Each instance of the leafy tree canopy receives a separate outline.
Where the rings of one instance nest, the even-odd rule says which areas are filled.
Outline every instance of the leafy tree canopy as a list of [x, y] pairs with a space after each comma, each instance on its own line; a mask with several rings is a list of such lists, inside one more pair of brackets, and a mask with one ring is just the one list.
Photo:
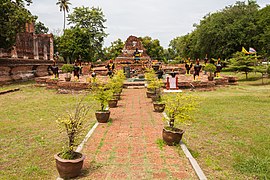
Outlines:
[[146, 49], [146, 52], [152, 59], [161, 60], [164, 58], [164, 50], [162, 46], [160, 45], [160, 41], [157, 39], [152, 39], [151, 37], [147, 36], [143, 37], [140, 37], [140, 41], [141, 40], [143, 45]]
[[106, 20], [103, 13], [101, 9], [92, 7], [93, 8], [83, 7], [76, 7], [72, 13], [68, 16], [68, 21], [72, 28], [64, 30], [64, 35], [59, 39], [58, 49], [62, 55], [66, 58], [68, 57], [74, 60], [80, 56], [81, 56], [83, 60], [88, 61], [95, 61], [100, 58], [103, 54], [102, 49], [104, 38], [108, 35], [104, 32], [106, 27], [102, 24], [106, 22]]
[[253, 55], [247, 55], [242, 52], [236, 52], [230, 60], [229, 69], [234, 71], [243, 72], [246, 74], [246, 80], [248, 77], [248, 73], [253, 71], [254, 67], [254, 65], [256, 65], [258, 57], [259, 56]]
[[44, 34], [48, 33], [49, 29], [49, 28], [44, 25], [44, 23], [43, 23], [39, 21], [35, 23], [35, 33], [38, 34]]
[[108, 59], [114, 59], [119, 56], [122, 52], [124, 46], [124, 42], [120, 39], [116, 39], [118, 40], [113, 41], [110, 46], [104, 49], [105, 53], [105, 58]]
[[25, 24], [26, 22], [30, 22], [34, 20], [34, 18], [29, 11], [25, 8], [25, 4], [29, 6], [32, 1], [33, 0], [18, 0], [14, 1], [8, 0], [2, 0], [0, 4], [0, 10], [1, 8], [0, 15], [0, 48], [4, 48], [7, 49], [11, 47], [15, 43], [16, 39], [16, 34], [25, 30]]
[[241, 50], [242, 47], [253, 47], [260, 53], [263, 55], [270, 55], [269, 45], [270, 37], [270, 6], [260, 9], [256, 1], [249, 0], [247, 3], [238, 1], [234, 5], [226, 6], [223, 10], [213, 13], [209, 13], [202, 19], [198, 25], [194, 24], [195, 30], [192, 32], [184, 36], [174, 38], [170, 43], [170, 51], [174, 53], [174, 57], [180, 56], [178, 57], [204, 58], [207, 53], [209, 58], [214, 57], [224, 59], [231, 58], [234, 53]]

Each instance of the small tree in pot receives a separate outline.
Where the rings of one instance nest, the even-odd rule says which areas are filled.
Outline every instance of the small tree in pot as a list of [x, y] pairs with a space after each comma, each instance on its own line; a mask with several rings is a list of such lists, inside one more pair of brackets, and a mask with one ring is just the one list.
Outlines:
[[198, 99], [193, 96], [182, 93], [175, 93], [164, 96], [164, 101], [166, 105], [165, 112], [167, 115], [169, 119], [169, 126], [165, 126], [163, 130], [163, 140], [169, 145], [173, 145], [179, 143], [182, 138], [183, 132], [185, 131], [175, 127], [176, 126], [189, 120], [192, 120], [191, 116], [190, 118], [190, 113], [194, 110], [197, 104], [197, 100]]
[[162, 80], [158, 79], [154, 71], [155, 70], [149, 69], [148, 69], [146, 73], [145, 72], [145, 76], [147, 81], [147, 91], [146, 93], [148, 98], [158, 98], [159, 94], [160, 96], [160, 90], [163, 85], [163, 84]]
[[109, 100], [112, 99], [113, 94], [111, 90], [106, 87], [106, 86], [101, 84], [96, 87], [93, 88], [94, 98], [96, 100], [100, 103], [100, 109], [97, 110], [95, 114], [96, 116], [97, 121], [101, 123], [105, 123], [108, 122], [110, 115], [110, 111], [107, 109], [108, 103]]
[[161, 93], [161, 89], [164, 84], [163, 85], [163, 81], [157, 78], [154, 78], [153, 80], [149, 82], [147, 87], [151, 90], [147, 92], [149, 93], [150, 91], [150, 96], [153, 100], [154, 101], [158, 100], [160, 97]]
[[215, 65], [210, 63], [211, 64], [207, 64], [204, 68], [205, 71], [208, 72], [209, 72], [208, 80], [211, 81], [213, 81], [214, 78], [213, 73], [214, 71], [215, 73], [216, 67]]
[[163, 100], [163, 96], [160, 94], [156, 95], [158, 96], [151, 98], [153, 99], [153, 103], [154, 111], [157, 112], [163, 112], [165, 108], [165, 102]]
[[86, 122], [86, 116], [89, 111], [90, 107], [84, 104], [83, 103], [83, 98], [76, 106], [74, 112], [67, 112], [64, 117], [58, 118], [57, 122], [61, 128], [65, 131], [68, 139], [67, 143], [67, 147], [66, 147], [59, 153], [55, 155], [54, 155], [56, 162], [56, 166], [58, 171], [61, 178], [72, 178], [78, 176], [80, 173], [85, 157], [84, 155], [78, 152], [76, 152], [74, 148], [79, 144], [79, 140], [81, 139], [82, 132]]
[[155, 71], [153, 69], [147, 68], [146, 67], [146, 71], [144, 75], [145, 75], [146, 82], [147, 92], [153, 92], [153, 88], [152, 90], [149, 86], [149, 83], [155, 79], [156, 77]]
[[71, 79], [71, 74], [74, 68], [72, 64], [64, 64], [61, 68], [62, 72], [65, 73], [66, 73], [65, 78], [66, 81], [70, 81]]

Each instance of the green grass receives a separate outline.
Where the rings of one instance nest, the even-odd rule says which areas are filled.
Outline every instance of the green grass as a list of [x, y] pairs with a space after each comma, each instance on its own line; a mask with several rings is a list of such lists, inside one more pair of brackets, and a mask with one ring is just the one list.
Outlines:
[[160, 150], [164, 150], [163, 149], [166, 145], [164, 141], [162, 140], [164, 139], [158, 139], [157, 138], [156, 143]]
[[[215, 91], [207, 92], [195, 92], [201, 99], [201, 104], [194, 116], [195, 122], [184, 127], [186, 131], [184, 135], [185, 141], [190, 149], [198, 154], [197, 159], [199, 163], [209, 179], [270, 179], [270, 111], [269, 107], [270, 103], [270, 85], [262, 85], [260, 79], [253, 81], [243, 81], [240, 75], [240, 80], [239, 85], [222, 88]], [[250, 74], [250, 79], [256, 79], [257, 74]], [[265, 80], [269, 82], [269, 79]]]
[[[48, 90], [44, 88], [35, 87], [32, 83], [24, 83], [1, 87], [0, 90], [16, 88], [20, 88], [22, 90], [16, 92], [0, 95], [0, 156], [0, 179], [55, 179], [58, 175], [55, 166], [55, 162], [53, 155], [62, 150], [62, 147], [67, 143], [65, 132], [61, 132], [56, 122], [57, 117], [65, 114], [66, 110], [73, 109], [75, 105], [83, 95], [70, 95], [56, 94], [56, 90]], [[88, 121], [85, 127], [84, 134], [89, 130], [95, 121], [93, 109], [87, 116]], [[85, 100], [91, 104], [90, 100], [86, 98]]]

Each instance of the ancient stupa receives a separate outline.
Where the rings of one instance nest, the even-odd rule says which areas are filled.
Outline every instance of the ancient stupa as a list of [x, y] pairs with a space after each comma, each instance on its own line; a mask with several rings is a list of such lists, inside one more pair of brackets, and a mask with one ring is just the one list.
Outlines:
[[138, 50], [141, 54], [140, 59], [141, 62], [145, 62], [150, 61], [151, 58], [147, 55], [146, 50], [143, 46], [143, 45], [139, 38], [135, 37], [137, 36], [129, 36], [125, 43], [124, 47], [121, 54], [115, 59], [116, 62], [120, 62], [122, 63], [126, 62], [133, 63], [134, 59], [133, 57], [133, 53], [138, 49]]

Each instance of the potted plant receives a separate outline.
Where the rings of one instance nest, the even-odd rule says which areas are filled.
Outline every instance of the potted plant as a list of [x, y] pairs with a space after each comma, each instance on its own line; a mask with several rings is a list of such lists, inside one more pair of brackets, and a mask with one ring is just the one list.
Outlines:
[[167, 143], [165, 144], [171, 145], [178, 144], [182, 138], [182, 136], [184, 132], [184, 130], [177, 128], [178, 125], [192, 119], [190, 116], [191, 111], [195, 108], [197, 103], [195, 102], [197, 101], [195, 97], [182, 93], [174, 93], [167, 95], [164, 97], [164, 101], [166, 105], [165, 109], [165, 113], [166, 113], [169, 119], [169, 125], [166, 125], [163, 129], [163, 134], [162, 132], [163, 140]]
[[77, 152], [73, 149], [79, 144], [79, 140], [81, 139], [82, 132], [86, 122], [86, 116], [89, 110], [89, 107], [84, 104], [83, 105], [82, 99], [76, 106], [74, 112], [68, 112], [62, 117], [57, 120], [58, 125], [63, 129], [67, 136], [68, 141], [66, 147], [59, 153], [54, 155], [54, 157], [56, 161], [56, 166], [58, 171], [61, 178], [72, 178], [76, 177], [80, 174], [85, 156], [79, 152]]
[[155, 101], [160, 98], [161, 90], [161, 89], [163, 85], [163, 81], [159, 79], [156, 76], [154, 79], [149, 82], [147, 87], [148, 87], [149, 90], [147, 92], [148, 97], [151, 97], [153, 101]]
[[211, 81], [213, 81], [214, 78], [213, 73], [214, 71], [215, 73], [216, 67], [215, 65], [210, 63], [211, 64], [206, 64], [205, 68], [204, 66], [204, 71], [209, 72], [208, 80]]
[[71, 79], [71, 74], [74, 68], [72, 64], [64, 64], [61, 68], [62, 72], [65, 73], [65, 79], [66, 81], [70, 81]]
[[149, 68], [146, 68], [145, 76], [147, 89], [148, 91], [152, 91], [150, 90], [152, 89], [148, 88], [148, 84], [157, 77], [156, 76], [156, 75], [154, 70]]
[[111, 90], [115, 99], [120, 100], [120, 96], [122, 89], [123, 84], [121, 80], [121, 78], [120, 80], [117, 76], [113, 76], [113, 77], [109, 79], [108, 83], [106, 85], [107, 88]]
[[117, 107], [118, 101], [118, 100], [119, 99], [113, 98], [109, 100], [108, 103], [109, 108], [113, 108]]
[[155, 101], [153, 101], [153, 105], [155, 113], [156, 112], [163, 112], [165, 108], [165, 101], [164, 103], [163, 98], [161, 94], [158, 94], [155, 99]]
[[100, 109], [98, 109], [95, 113], [96, 118], [98, 122], [103, 123], [109, 122], [108, 121], [110, 116], [110, 112], [108, 108], [107, 108], [109, 99], [112, 99], [112, 91], [105, 86], [101, 84], [94, 88], [93, 87], [94, 99], [98, 101], [100, 105]]

